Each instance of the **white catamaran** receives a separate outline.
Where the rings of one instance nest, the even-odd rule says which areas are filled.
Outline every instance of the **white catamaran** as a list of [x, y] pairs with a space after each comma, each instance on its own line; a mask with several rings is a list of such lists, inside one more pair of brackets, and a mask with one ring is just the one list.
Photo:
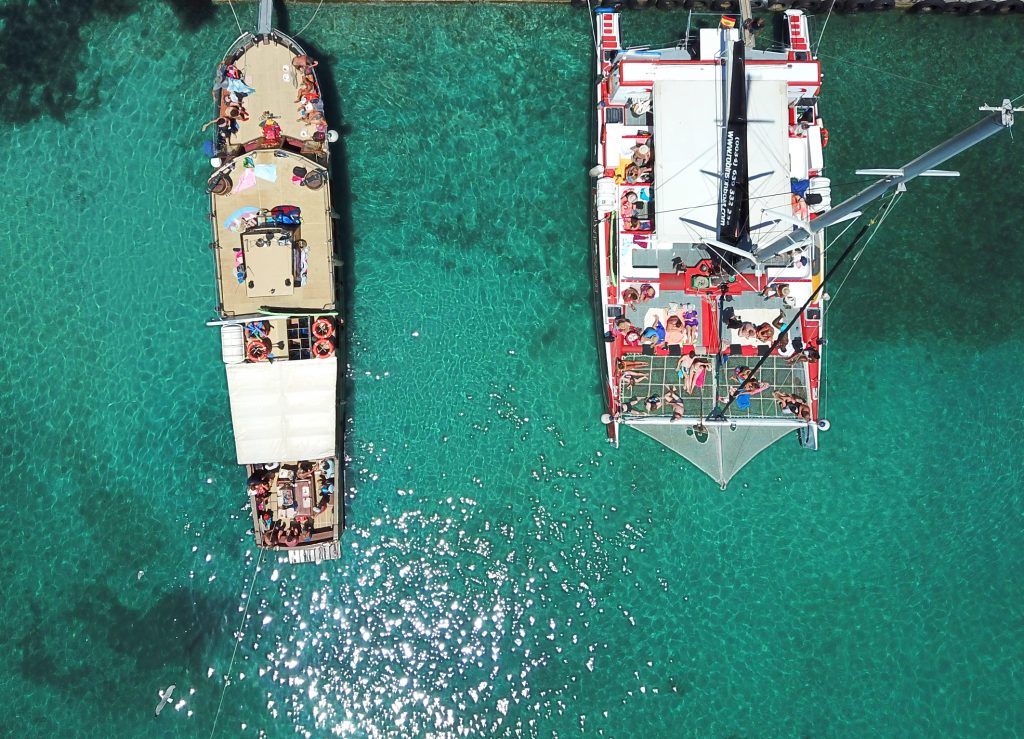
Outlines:
[[[761, 451], [795, 430], [803, 448], [817, 449], [819, 432], [830, 427], [822, 412], [825, 348], [824, 286], [874, 222], [866, 207], [919, 175], [956, 176], [932, 167], [1012, 124], [1015, 109], [1008, 100], [975, 125], [896, 170], [859, 170], [882, 178], [834, 208], [822, 153], [829, 139], [819, 109], [822, 74], [810, 44], [806, 17], [801, 10], [785, 11], [783, 42], [763, 51], [753, 47], [755, 25], [725, 17], [717, 27], [694, 29], [670, 49], [623, 48], [617, 11], [595, 10], [596, 81], [595, 96], [594, 274], [608, 411], [604, 418], [611, 441], [618, 445], [620, 426], [631, 426], [677, 452], [725, 487], [729, 480]], [[824, 228], [863, 216], [866, 222], [833, 265], [826, 265]]]
[[290, 562], [317, 562], [337, 558], [343, 506], [343, 470], [339, 461], [340, 428], [336, 411], [338, 405], [342, 319], [338, 313], [335, 273], [335, 246], [330, 189], [330, 155], [327, 143], [337, 138], [326, 124], [316, 64], [293, 39], [271, 26], [271, 1], [262, 0], [257, 33], [243, 33], [228, 49], [217, 69], [213, 90], [217, 111], [212, 163], [216, 169], [208, 181], [219, 316], [211, 325], [219, 324], [238, 463], [246, 466], [255, 539], [258, 546], [287, 553]]

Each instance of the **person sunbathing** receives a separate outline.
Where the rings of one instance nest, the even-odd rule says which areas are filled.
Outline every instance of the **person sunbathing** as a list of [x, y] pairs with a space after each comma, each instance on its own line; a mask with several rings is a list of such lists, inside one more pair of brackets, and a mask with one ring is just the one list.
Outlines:
[[685, 410], [682, 399], [679, 395], [675, 386], [666, 385], [663, 397], [664, 401], [673, 409], [673, 414], [670, 421], [678, 421], [684, 416]]
[[656, 297], [656, 289], [651, 285], [646, 283], [641, 285], [639, 295], [638, 302], [646, 302]]
[[688, 355], [681, 357], [677, 364], [676, 368], [677, 374], [681, 374], [684, 381], [684, 389], [686, 393], [692, 395], [695, 388], [703, 385], [705, 373], [711, 369], [711, 362], [705, 357], [697, 358], [695, 351], [691, 351]]
[[775, 391], [773, 396], [777, 403], [779, 410], [787, 411], [806, 421], [811, 420], [811, 411], [810, 407], [802, 397], [792, 394]]
[[621, 379], [627, 387], [631, 387], [640, 382], [645, 382], [648, 378], [648, 376], [638, 372], [630, 371], [622, 372]]
[[665, 328], [665, 344], [681, 346], [688, 343], [694, 343], [686, 341], [688, 334], [684, 329], [682, 320], [679, 316], [671, 315], [666, 319]]
[[617, 371], [622, 372], [626, 371], [647, 370], [649, 366], [647, 362], [636, 360], [627, 360], [619, 358], [621, 359], [616, 360], [616, 367]]
[[787, 325], [784, 321], [785, 315], [782, 310], [772, 323], [763, 323], [756, 328], [755, 333], [755, 338], [762, 342], [768, 343], [773, 341], [776, 328], [781, 332], [781, 336], [785, 337], [786, 333]]
[[810, 363], [817, 362], [820, 358], [820, 352], [813, 346], [808, 345], [803, 347], [801, 351], [797, 352], [785, 359], [787, 364], [791, 365], [798, 363]]

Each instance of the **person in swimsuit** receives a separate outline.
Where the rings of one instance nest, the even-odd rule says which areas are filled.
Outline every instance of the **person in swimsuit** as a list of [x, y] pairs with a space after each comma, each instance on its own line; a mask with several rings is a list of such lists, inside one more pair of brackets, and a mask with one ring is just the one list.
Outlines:
[[783, 338], [783, 343], [785, 342], [788, 326], [784, 321], [785, 316], [784, 312], [780, 310], [778, 317], [771, 323], [764, 323], [758, 326], [755, 332], [755, 338], [762, 342], [769, 343], [773, 341], [775, 334], [777, 328]]
[[802, 397], [787, 393], [777, 391], [772, 394], [778, 405], [779, 410], [787, 411], [806, 421], [811, 420], [811, 411], [810, 407]]
[[618, 372], [644, 370], [648, 369], [648, 363], [643, 361], [635, 360], [627, 360], [619, 358], [621, 359], [616, 360], [616, 368]]
[[684, 374], [684, 389], [686, 393], [692, 395], [698, 384], [702, 379], [705, 373], [711, 369], [711, 362], [706, 358], [697, 358], [695, 351], [691, 351], [685, 356], [681, 357], [677, 363], [676, 372]]
[[817, 348], [811, 345], [805, 345], [800, 352], [796, 352], [791, 356], [786, 358], [787, 364], [792, 365], [796, 363], [810, 363], [817, 362], [820, 358], [820, 354]]
[[683, 328], [682, 320], [679, 316], [671, 315], [666, 319], [665, 328], [665, 343], [668, 345], [676, 345], [681, 346], [685, 344], [686, 333]]
[[685, 411], [683, 400], [679, 395], [675, 386], [666, 385], [663, 399], [673, 410], [671, 421], [677, 421], [683, 418]]
[[635, 310], [636, 308], [635, 303], [639, 300], [640, 296], [639, 293], [635, 287], [627, 287], [622, 293], [622, 299], [625, 304], [626, 305]]
[[627, 371], [621, 374], [621, 379], [628, 387], [632, 387], [637, 383], [647, 381], [648, 376], [638, 372], [631, 371]]
[[646, 302], [656, 297], [656, 290], [652, 285], [644, 283], [641, 287], [639, 293], [639, 302]]

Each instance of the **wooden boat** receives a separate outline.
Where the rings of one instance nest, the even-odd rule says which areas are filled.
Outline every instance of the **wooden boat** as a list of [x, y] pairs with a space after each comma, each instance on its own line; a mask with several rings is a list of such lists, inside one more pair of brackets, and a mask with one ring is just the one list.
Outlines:
[[271, 27], [271, 2], [262, 0], [258, 32], [241, 34], [218, 64], [213, 90], [216, 107], [211, 175], [208, 184], [217, 291], [217, 319], [210, 324], [219, 326], [231, 408], [237, 462], [245, 467], [256, 545], [286, 554], [290, 562], [317, 562], [338, 558], [343, 515], [344, 475], [339, 453], [342, 431], [337, 415], [344, 327], [336, 292], [335, 243], [331, 201], [329, 142], [337, 138], [324, 117], [316, 64], [294, 39]]

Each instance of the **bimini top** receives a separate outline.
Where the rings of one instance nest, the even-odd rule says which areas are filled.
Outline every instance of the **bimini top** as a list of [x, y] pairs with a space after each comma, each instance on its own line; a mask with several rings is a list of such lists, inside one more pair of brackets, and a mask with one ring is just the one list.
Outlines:
[[335, 410], [338, 366], [336, 356], [322, 359], [234, 364], [226, 367], [227, 377], [238, 464], [261, 464], [271, 460], [308, 460], [328, 458], [336, 454], [337, 427]]
[[[716, 238], [722, 162], [722, 80], [715, 78], [716, 66], [688, 70], [705, 72], [705, 78], [658, 80], [653, 85], [654, 138], [657, 152], [654, 164], [655, 201], [660, 215], [655, 236], [660, 247], [668, 248], [673, 244], [691, 244]], [[749, 91], [748, 104], [750, 235], [754, 244], [767, 243], [790, 229], [762, 211], [790, 211], [790, 179], [786, 80], [752, 78], [748, 76]]]

